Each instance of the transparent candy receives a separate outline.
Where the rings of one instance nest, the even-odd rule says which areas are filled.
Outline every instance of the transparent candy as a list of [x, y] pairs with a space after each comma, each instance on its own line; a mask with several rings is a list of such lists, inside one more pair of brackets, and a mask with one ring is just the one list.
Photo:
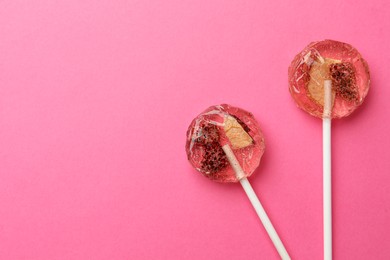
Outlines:
[[259, 126], [252, 114], [244, 110], [224, 104], [216, 106], [212, 106], [196, 117], [189, 126], [187, 133], [186, 150], [188, 159], [194, 168], [210, 179], [220, 182], [235, 182], [239, 181], [224, 152], [221, 146], [229, 145], [245, 173], [245, 177], [249, 177], [259, 165], [262, 156], [265, 148], [264, 138]]
[[314, 42], [310, 44], [301, 52], [295, 57], [290, 66], [288, 74], [289, 78], [289, 89], [292, 96], [299, 107], [310, 114], [317, 117], [322, 118], [324, 113], [324, 80], [331, 80], [332, 84], [332, 107], [331, 118], [341, 118], [347, 116], [353, 112], [358, 106], [362, 104], [368, 92], [370, 83], [370, 77], [368, 65], [359, 52], [349, 44], [331, 40], [323, 40], [325, 41]]

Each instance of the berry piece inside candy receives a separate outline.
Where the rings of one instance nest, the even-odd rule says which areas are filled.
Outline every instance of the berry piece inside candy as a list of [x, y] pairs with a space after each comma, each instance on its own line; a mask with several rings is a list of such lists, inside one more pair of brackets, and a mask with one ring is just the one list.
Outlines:
[[353, 65], [348, 62], [343, 63], [339, 63], [331, 64], [330, 69], [330, 74], [332, 81], [332, 87], [335, 89], [336, 95], [350, 102], [357, 102], [359, 99], [359, 94], [358, 89], [356, 83], [356, 77]]

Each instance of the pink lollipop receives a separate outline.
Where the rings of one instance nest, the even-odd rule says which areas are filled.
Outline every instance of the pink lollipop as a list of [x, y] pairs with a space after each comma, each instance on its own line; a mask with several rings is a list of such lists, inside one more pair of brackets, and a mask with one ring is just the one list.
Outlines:
[[289, 89], [292, 96], [299, 107], [310, 114], [323, 119], [323, 184], [324, 230], [324, 259], [328, 260], [332, 258], [332, 229], [331, 196], [331, 118], [341, 118], [349, 115], [363, 102], [368, 92], [370, 83], [370, 77], [368, 65], [357, 50], [348, 44], [331, 40], [323, 40], [325, 41], [314, 42], [310, 44], [294, 58], [289, 68]]
[[251, 175], [258, 166], [265, 149], [264, 138], [259, 126], [251, 113], [238, 108], [224, 104], [217, 106], [212, 106], [196, 117], [192, 122], [187, 132], [186, 152], [189, 160], [193, 167], [209, 179], [219, 182], [240, 182], [282, 259], [290, 259], [288, 254], [259, 200], [251, 186], [247, 178]]
[[[349, 44], [331, 40], [323, 40], [325, 41], [314, 42], [310, 44], [294, 58], [289, 68], [289, 89], [292, 96], [299, 107], [314, 116], [321, 118], [326, 117], [335, 118], [339, 118], [347, 116], [353, 112], [358, 106], [362, 104], [368, 92], [370, 80], [368, 65], [359, 52]], [[329, 111], [324, 110], [325, 98], [325, 90], [324, 86], [326, 83], [331, 84], [331, 92], [329, 100], [330, 104]]]

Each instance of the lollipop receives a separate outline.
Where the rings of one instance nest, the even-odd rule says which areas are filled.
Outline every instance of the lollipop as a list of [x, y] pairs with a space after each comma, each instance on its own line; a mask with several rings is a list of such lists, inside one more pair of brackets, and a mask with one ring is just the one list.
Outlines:
[[310, 44], [294, 58], [289, 68], [289, 89], [292, 96], [295, 101], [300, 108], [312, 115], [323, 119], [323, 181], [324, 225], [324, 259], [332, 259], [332, 229], [331, 206], [331, 119], [345, 117], [352, 113], [358, 106], [362, 104], [369, 90], [370, 78], [368, 66], [366, 62], [355, 48], [348, 44], [331, 40], [323, 40], [325, 41], [314, 42]]
[[259, 200], [251, 186], [247, 178], [251, 175], [258, 166], [265, 149], [264, 138], [259, 126], [251, 113], [238, 108], [224, 104], [217, 106], [212, 106], [196, 117], [192, 122], [187, 132], [186, 150], [188, 159], [194, 168], [210, 179], [215, 181], [224, 183], [233, 182], [240, 182], [246, 193], [282, 259], [290, 259], [288, 254]]

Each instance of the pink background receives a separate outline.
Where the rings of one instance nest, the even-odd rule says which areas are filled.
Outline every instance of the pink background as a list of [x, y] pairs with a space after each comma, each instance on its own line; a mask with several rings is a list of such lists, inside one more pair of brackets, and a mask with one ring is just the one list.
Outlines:
[[371, 69], [372, 87], [364, 104], [352, 116], [333, 123], [334, 259], [390, 259], [390, 161], [389, 86], [390, 1], [294, 1], [188, 1], [178, 0], [156, 1], [105, 1], [1, 0], [0, 5], [0, 259], [279, 259], [277, 254], [240, 186], [214, 183], [194, 171], [187, 161], [184, 149], [186, 129], [192, 118], [210, 105], [226, 102], [253, 112], [265, 134], [267, 148], [261, 165], [251, 181], [293, 259], [322, 259], [322, 156], [321, 121], [305, 114], [296, 107], [289, 94], [287, 84], [287, 68], [294, 55], [311, 41], [329, 38], [349, 42], [361, 51]]

